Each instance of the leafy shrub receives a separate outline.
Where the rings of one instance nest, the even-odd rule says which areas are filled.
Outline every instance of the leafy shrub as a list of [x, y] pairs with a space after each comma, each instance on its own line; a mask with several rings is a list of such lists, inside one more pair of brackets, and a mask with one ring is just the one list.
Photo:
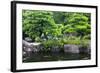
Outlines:
[[86, 35], [82, 38], [85, 39], [91, 39], [90, 33], [89, 35]]
[[82, 39], [80, 44], [83, 48], [87, 48], [89, 46], [90, 40]]
[[43, 40], [38, 37], [36, 37], [35, 40], [35, 42], [41, 42]]
[[43, 41], [42, 44], [46, 50], [47, 48], [48, 52], [50, 49], [57, 46], [59, 50], [60, 49], [63, 48], [63, 43], [59, 40], [45, 40], [47, 41]]

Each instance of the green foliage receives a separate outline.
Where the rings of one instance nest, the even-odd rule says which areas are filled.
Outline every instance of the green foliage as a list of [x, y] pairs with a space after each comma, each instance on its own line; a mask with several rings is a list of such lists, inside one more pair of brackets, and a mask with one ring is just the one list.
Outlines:
[[89, 34], [87, 35], [86, 35], [82, 38], [85, 39], [89, 39], [90, 40], [91, 39], [91, 35]]
[[44, 46], [48, 48], [48, 47], [57, 46], [63, 46], [63, 43], [59, 40], [46, 40], [48, 41], [43, 41], [42, 43]]
[[91, 25], [88, 23], [90, 23], [89, 18], [84, 14], [86, 13], [82, 14], [84, 13], [65, 13], [66, 18], [66, 22], [63, 24], [65, 25], [64, 32], [65, 34], [70, 33], [75, 33], [79, 36], [83, 36], [89, 34], [90, 34]]
[[[53, 11], [55, 12], [51, 11], [44, 11], [40, 10], [42, 11], [30, 10], [23, 10], [22, 13], [23, 33], [24, 34], [33, 39], [35, 43], [36, 42], [41, 42], [44, 47], [44, 49], [51, 50], [49, 49], [55, 46], [58, 46], [60, 48], [65, 44], [71, 44], [87, 46], [89, 42], [87, 41], [91, 39], [90, 35], [91, 33], [91, 23], [90, 25], [91, 20], [90, 17], [91, 17], [90, 13], [85, 13], [69, 12], [61, 12]], [[24, 35], [23, 37], [25, 37]]]
[[62, 44], [71, 44], [80, 45], [81, 40], [80, 37], [70, 36], [71, 37], [66, 37], [65, 40], [64, 38], [62, 42], [64, 43]]
[[25, 34], [26, 34], [33, 39], [35, 39], [37, 37], [42, 38], [43, 37], [47, 39], [49, 39], [47, 37], [49, 33], [51, 36], [55, 36], [59, 34], [58, 31], [57, 26], [54, 21], [53, 19], [53, 15], [52, 17], [53, 13], [52, 12], [44, 11], [35, 11], [27, 10], [29, 11], [25, 10], [23, 12], [23, 30]]
[[82, 39], [80, 44], [83, 49], [87, 49], [88, 45], [89, 47], [90, 40], [84, 39]]
[[63, 24], [64, 23], [65, 15], [64, 17], [64, 12], [53, 12], [53, 17], [56, 24]]

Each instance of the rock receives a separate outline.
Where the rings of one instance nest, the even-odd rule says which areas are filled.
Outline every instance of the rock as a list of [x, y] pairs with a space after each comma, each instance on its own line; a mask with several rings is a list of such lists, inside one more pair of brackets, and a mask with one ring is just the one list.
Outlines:
[[79, 51], [80, 49], [80, 53], [85, 53], [90, 54], [91, 53], [91, 49], [90, 46], [84, 47], [80, 46]]
[[39, 49], [40, 43], [35, 43], [37, 42], [31, 43], [28, 42], [24, 40], [22, 41], [23, 45], [23, 55], [24, 57], [28, 57], [32, 55], [33, 53], [38, 52], [40, 51], [40, 47]]
[[76, 45], [66, 44], [68, 45], [64, 45], [64, 52], [67, 53], [79, 53], [80, 51], [79, 52], [79, 47], [80, 46]]
[[27, 54], [24, 50], [22, 54], [23, 54], [23, 57], [26, 57], [27, 55]]
[[23, 47], [24, 47], [28, 48], [26, 47], [30, 48], [28, 47], [32, 48], [32, 44], [24, 40], [22, 40]]
[[28, 42], [24, 40], [22, 41], [23, 45], [23, 50], [29, 52], [29, 51], [36, 52], [40, 51], [40, 47], [39, 49], [40, 43], [35, 43], [37, 42], [31, 43]]
[[30, 42], [32, 42], [32, 39], [28, 37], [27, 38], [26, 36], [25, 41]]

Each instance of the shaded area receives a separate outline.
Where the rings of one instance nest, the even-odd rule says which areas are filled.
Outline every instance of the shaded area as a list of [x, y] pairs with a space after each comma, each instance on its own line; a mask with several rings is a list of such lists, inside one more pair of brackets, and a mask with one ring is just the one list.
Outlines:
[[23, 57], [22, 59], [24, 63], [33, 62], [37, 62], [52, 61], [62, 61], [67, 60], [65, 61], [70, 60], [87, 60], [91, 58], [91, 46], [89, 41], [88, 43], [90, 44], [86, 46], [86, 47], [82, 45], [67, 44], [61, 45], [57, 45], [56, 41], [52, 43], [56, 43], [56, 45], [53, 44], [49, 45], [51, 44], [47, 45], [50, 47], [46, 47], [40, 43], [33, 42], [29, 42], [25, 40], [23, 40], [23, 49], [22, 54], [23, 52]]
[[85, 53], [76, 54], [74, 53], [75, 54], [71, 53], [62, 53], [64, 52], [55, 53], [45, 52], [47, 53], [41, 52], [37, 52], [39, 53], [32, 53], [30, 57], [27, 57], [24, 61], [24, 57], [23, 60], [24, 63], [31, 62], [38, 62], [51, 61], [58, 61], [71, 60], [85, 60], [90, 59], [90, 55]]

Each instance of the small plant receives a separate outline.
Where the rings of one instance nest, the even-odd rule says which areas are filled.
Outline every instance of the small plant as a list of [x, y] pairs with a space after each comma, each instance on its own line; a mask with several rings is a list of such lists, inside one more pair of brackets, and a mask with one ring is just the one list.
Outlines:
[[89, 34], [87, 35], [86, 35], [82, 38], [85, 39], [91, 39], [91, 35]]
[[85, 39], [82, 39], [80, 44], [83, 48], [87, 48], [89, 45], [90, 41]]
[[59, 40], [45, 40], [47, 41], [43, 41], [42, 44], [43, 45], [45, 49], [43, 50], [47, 50], [48, 48], [48, 51], [53, 48], [55, 47], [59, 47], [57, 48], [60, 49], [63, 47], [63, 43]]

